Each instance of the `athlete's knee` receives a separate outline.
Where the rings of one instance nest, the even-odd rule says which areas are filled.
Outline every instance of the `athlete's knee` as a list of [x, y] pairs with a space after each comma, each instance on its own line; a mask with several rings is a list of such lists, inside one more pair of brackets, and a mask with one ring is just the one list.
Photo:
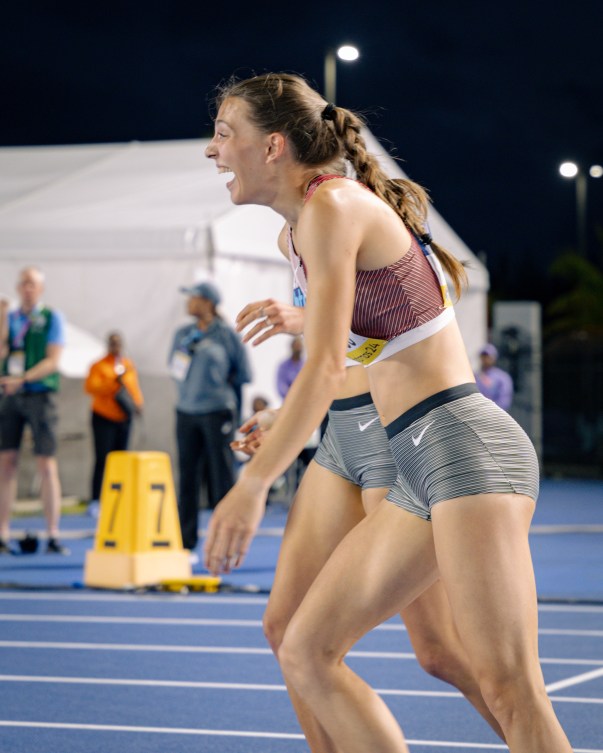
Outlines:
[[288, 626], [281, 643], [278, 654], [281, 668], [285, 677], [300, 693], [317, 683], [323, 684], [328, 676], [330, 669], [340, 661], [340, 656], [331, 643], [324, 640], [322, 634], [318, 635], [310, 627], [306, 628], [294, 618]]
[[415, 647], [415, 654], [418, 662], [422, 669], [428, 674], [438, 679], [458, 687], [460, 663], [458, 657], [444, 646], [440, 644], [430, 642]]
[[478, 681], [482, 697], [490, 710], [504, 730], [509, 728], [515, 718], [534, 708], [535, 704], [548, 701], [546, 691], [538, 665], [532, 667], [516, 662], [507, 663], [499, 661], [494, 663], [491, 667], [478, 673]]
[[289, 622], [289, 619], [279, 611], [268, 608], [264, 614], [263, 621], [263, 632], [274, 654], [278, 657], [280, 648]]

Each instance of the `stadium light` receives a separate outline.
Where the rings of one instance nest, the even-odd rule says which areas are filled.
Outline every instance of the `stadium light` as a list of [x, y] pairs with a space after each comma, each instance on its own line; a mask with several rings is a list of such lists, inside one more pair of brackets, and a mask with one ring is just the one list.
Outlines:
[[[580, 169], [579, 165], [570, 161], [562, 163], [559, 167], [559, 172], [564, 178], [575, 179], [576, 187], [576, 207], [578, 242], [578, 248], [581, 254], [587, 256], [587, 173]], [[596, 164], [589, 167], [588, 174], [593, 178], [599, 178], [603, 176], [603, 166]]]
[[333, 49], [328, 50], [325, 56], [324, 63], [324, 95], [326, 100], [331, 103], [336, 104], [337, 59], [347, 62], [351, 62], [357, 60], [360, 55], [359, 50], [353, 45], [346, 44], [340, 46], [337, 50]]

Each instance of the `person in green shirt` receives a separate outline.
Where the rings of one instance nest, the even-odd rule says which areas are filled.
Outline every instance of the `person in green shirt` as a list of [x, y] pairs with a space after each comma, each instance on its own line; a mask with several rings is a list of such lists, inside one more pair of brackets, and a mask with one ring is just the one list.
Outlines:
[[11, 311], [6, 300], [0, 302], [0, 555], [13, 553], [10, 544], [10, 518], [17, 488], [18, 455], [25, 426], [29, 425], [32, 432], [37, 469], [41, 482], [41, 497], [46, 519], [48, 538], [46, 552], [52, 554], [69, 554], [58, 538], [61, 498], [61, 490], [56, 457], [56, 436], [57, 412], [54, 397], [59, 387], [58, 363], [64, 344], [64, 325], [62, 315], [41, 303], [44, 286], [44, 275], [37, 267], [29, 266], [20, 271], [17, 286], [20, 306]]

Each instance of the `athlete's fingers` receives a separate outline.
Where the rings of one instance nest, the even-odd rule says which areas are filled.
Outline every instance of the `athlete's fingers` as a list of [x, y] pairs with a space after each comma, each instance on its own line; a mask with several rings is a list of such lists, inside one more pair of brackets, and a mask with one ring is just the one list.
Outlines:
[[273, 299], [265, 299], [247, 304], [238, 314], [235, 321], [237, 330], [240, 331], [256, 320], [266, 318], [269, 307], [274, 303]]
[[257, 346], [264, 342], [275, 335], [286, 332], [285, 328], [281, 325], [273, 325], [266, 329], [265, 329], [263, 333], [252, 341], [252, 346]]
[[242, 337], [242, 342], [247, 343], [248, 342], [258, 335], [271, 326], [266, 319], [260, 319], [256, 324], [246, 331]]

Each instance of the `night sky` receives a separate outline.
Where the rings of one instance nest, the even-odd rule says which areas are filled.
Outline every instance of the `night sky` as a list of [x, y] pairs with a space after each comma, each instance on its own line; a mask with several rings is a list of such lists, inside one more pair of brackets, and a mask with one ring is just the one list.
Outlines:
[[[402, 162], [402, 168], [430, 190], [435, 206], [474, 251], [485, 254], [496, 296], [538, 299], [546, 285], [546, 268], [557, 253], [576, 244], [575, 185], [559, 176], [558, 163], [570, 158], [586, 166], [603, 161], [603, 3], [598, 0], [493, 3], [456, 0], [343, 3], [276, 3], [138, 2], [118, 3], [15, 2], [3, 12], [0, 27], [0, 81], [3, 113], [0, 119], [0, 146], [183, 139], [207, 136], [212, 128], [207, 105], [216, 84], [233, 73], [243, 76], [275, 69], [301, 73], [322, 91], [324, 54], [328, 47], [349, 41], [360, 47], [362, 58], [353, 64], [338, 63], [338, 103], [364, 114], [372, 130]], [[599, 265], [603, 255], [594, 235], [597, 224], [603, 230], [603, 180], [588, 179], [589, 255]]]

